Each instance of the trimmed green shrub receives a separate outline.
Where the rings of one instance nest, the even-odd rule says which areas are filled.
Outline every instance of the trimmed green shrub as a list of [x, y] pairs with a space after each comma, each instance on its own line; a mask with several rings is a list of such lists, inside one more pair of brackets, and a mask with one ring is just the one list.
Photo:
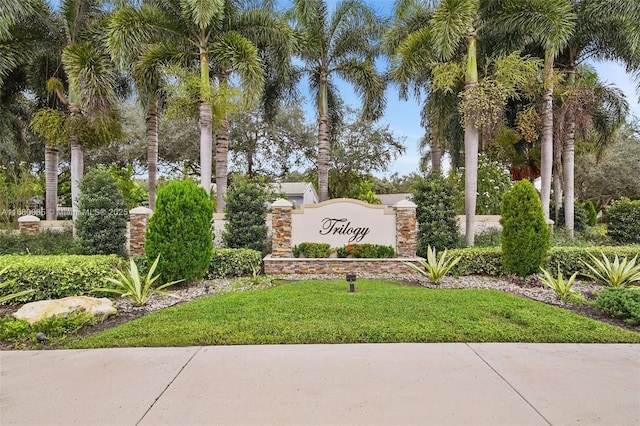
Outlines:
[[210, 263], [213, 246], [213, 235], [211, 230], [213, 213], [213, 206], [205, 190], [191, 181], [184, 180], [171, 182], [158, 191], [154, 214], [150, 218], [146, 233], [145, 252], [147, 259], [147, 264], [152, 264], [156, 257], [161, 256], [157, 270], [163, 283], [183, 279], [188, 283], [203, 277]]
[[456, 217], [455, 202], [458, 195], [451, 183], [438, 174], [429, 174], [418, 181], [413, 191], [413, 202], [417, 205], [416, 212], [418, 225], [417, 242], [417, 254], [422, 257], [426, 257], [429, 245], [439, 251], [458, 246], [459, 237], [459, 227]]
[[77, 241], [80, 253], [88, 255], [97, 255], [114, 254], [125, 256], [126, 252], [126, 230], [128, 214], [128, 210], [123, 197], [119, 191], [117, 182], [109, 172], [101, 167], [88, 172], [80, 184], [81, 194], [78, 202], [79, 210], [78, 217], [75, 224]]
[[453, 258], [461, 257], [460, 261], [450, 270], [451, 274], [455, 276], [480, 275], [500, 276], [504, 274], [502, 263], [502, 253], [500, 247], [466, 247], [468, 248], [454, 249], [449, 251], [449, 256]]
[[640, 244], [640, 200], [631, 201], [625, 197], [612, 203], [606, 210], [606, 216], [608, 224], [607, 229], [607, 235], [615, 242], [619, 244]]
[[301, 254], [308, 258], [328, 258], [334, 250], [328, 243], [323, 243], [303, 242], [298, 245], [293, 247], [292, 250], [294, 257], [298, 258]]
[[62, 256], [27, 256], [9, 255], [0, 257], [0, 271], [5, 267], [9, 267], [2, 276], [3, 280], [16, 280], [2, 290], [2, 294], [10, 294], [33, 288], [34, 292], [22, 297], [12, 300], [11, 303], [19, 303], [81, 295], [88, 295], [93, 288], [104, 286], [106, 282], [104, 278], [112, 275], [113, 269], [122, 267], [124, 261], [115, 255], [103, 256], [80, 256], [76, 255]]
[[214, 248], [206, 279], [228, 278], [240, 276], [252, 276], [256, 271], [260, 271], [262, 267], [262, 253], [258, 251], [250, 249], [215, 249]]
[[594, 304], [598, 307], [614, 317], [622, 319], [627, 323], [631, 325], [640, 325], [640, 290], [623, 288], [608, 288], [598, 293]]
[[244, 178], [237, 178], [228, 191], [225, 198], [226, 202], [225, 210], [227, 221], [222, 237], [225, 244], [228, 248], [248, 248], [265, 253], [267, 245], [266, 240], [267, 234], [266, 217], [268, 209], [267, 204], [270, 197], [270, 191], [264, 186]]
[[0, 233], [0, 254], [16, 254], [49, 255], [76, 254], [77, 248], [74, 243], [72, 229], [70, 228], [61, 232], [54, 232], [46, 230], [35, 235], [31, 235], [20, 232], [21, 233], [10, 234]]
[[503, 226], [502, 237], [502, 253], [503, 267], [507, 273], [523, 277], [538, 273], [544, 263], [547, 253], [551, 246], [551, 232], [545, 221], [540, 200], [536, 191], [532, 184], [526, 180], [515, 182], [513, 187], [504, 195], [500, 222]]
[[396, 256], [393, 247], [389, 246], [366, 243], [363, 244], [348, 244], [335, 250], [338, 258], [346, 258], [350, 256], [354, 258], [391, 258]]
[[592, 201], [588, 201], [582, 204], [582, 209], [586, 212], [587, 218], [586, 224], [589, 226], [595, 226], [597, 223], [597, 212], [594, 204]]

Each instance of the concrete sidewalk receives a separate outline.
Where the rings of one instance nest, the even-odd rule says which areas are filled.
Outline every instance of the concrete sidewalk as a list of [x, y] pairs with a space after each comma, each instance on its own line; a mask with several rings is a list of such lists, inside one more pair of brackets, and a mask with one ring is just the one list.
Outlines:
[[324, 425], [442, 425], [640, 425], [640, 345], [542, 344], [456, 344], [427, 344], [234, 346], [171, 348], [142, 348], [54, 351], [0, 351], [0, 425], [219, 425], [223, 424]]

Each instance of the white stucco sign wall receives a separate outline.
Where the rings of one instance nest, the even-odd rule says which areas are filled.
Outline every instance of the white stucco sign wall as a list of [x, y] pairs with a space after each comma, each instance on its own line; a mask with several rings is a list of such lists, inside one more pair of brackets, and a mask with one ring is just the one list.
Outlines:
[[305, 242], [329, 243], [334, 247], [339, 247], [352, 243], [362, 244], [367, 243], [385, 245], [396, 247], [396, 219], [395, 212], [383, 206], [371, 205], [357, 200], [345, 199], [335, 199], [314, 205], [306, 205], [300, 209], [292, 211], [291, 220], [291, 242], [292, 246]]

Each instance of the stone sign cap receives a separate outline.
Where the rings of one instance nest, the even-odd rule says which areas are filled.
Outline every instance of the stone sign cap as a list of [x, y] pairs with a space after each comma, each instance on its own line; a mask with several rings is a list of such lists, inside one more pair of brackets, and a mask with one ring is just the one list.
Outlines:
[[416, 204], [408, 200], [401, 200], [394, 204], [394, 208], [411, 208], [415, 209], [417, 207]]
[[293, 203], [285, 199], [280, 198], [273, 203], [271, 205], [272, 209], [274, 207], [287, 208], [291, 208], [293, 207]]
[[26, 215], [18, 218], [18, 222], [20, 223], [25, 222], [38, 222], [41, 220], [37, 217], [32, 215]]
[[154, 212], [152, 210], [146, 207], [140, 206], [141, 207], [137, 207], [129, 211], [130, 214], [145, 215], [150, 215]]

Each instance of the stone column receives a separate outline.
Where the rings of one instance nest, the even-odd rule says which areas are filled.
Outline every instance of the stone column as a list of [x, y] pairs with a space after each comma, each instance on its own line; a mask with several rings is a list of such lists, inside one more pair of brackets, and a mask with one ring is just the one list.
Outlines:
[[40, 230], [40, 220], [38, 217], [31, 215], [26, 215], [18, 218], [18, 227], [21, 232], [30, 235], [37, 235]]
[[287, 200], [283, 199], [278, 199], [271, 205], [272, 219], [272, 249], [271, 258], [289, 258], [293, 257], [292, 253], [291, 238], [291, 212], [293, 204]]
[[416, 206], [413, 202], [406, 200], [401, 200], [393, 206], [396, 212], [396, 256], [402, 258], [412, 258], [416, 257], [417, 243], [417, 229]]
[[145, 207], [138, 207], [130, 210], [129, 243], [129, 256], [144, 256], [145, 252], [145, 233], [149, 217], [153, 214], [153, 211]]

